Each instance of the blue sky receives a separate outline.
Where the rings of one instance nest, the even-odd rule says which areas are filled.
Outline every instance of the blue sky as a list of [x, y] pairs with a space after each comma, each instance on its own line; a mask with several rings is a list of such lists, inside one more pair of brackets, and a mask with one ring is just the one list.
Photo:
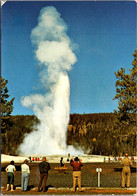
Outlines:
[[21, 97], [37, 93], [43, 93], [44, 91], [40, 83], [39, 72], [40, 68], [35, 58], [33, 45], [32, 45], [30, 37], [31, 31], [37, 24], [37, 19], [41, 8], [48, 6], [54, 6], [61, 15], [68, 27], [67, 33], [73, 43], [77, 44], [75, 52], [78, 61], [74, 64], [72, 69], [69, 73], [70, 83], [70, 113], [92, 113], [113, 112], [114, 109], [117, 109], [117, 101], [112, 100], [115, 95], [115, 84], [116, 78], [114, 73], [122, 67], [123, 67], [128, 71], [132, 67], [133, 53], [136, 47], [136, 3], [132, 1], [109, 1], [104, 2], [90, 1], [75, 1], [69, 2], [58, 1], [56, 2], [52, 1], [48, 2], [44, 1], [40, 2], [10, 1], [12, 2], [6, 2], [2, 7], [2, 14], [1, 47], [2, 51], [1, 64], [1, 72], [3, 77], [8, 80], [8, 86], [10, 97], [15, 97], [13, 115], [22, 115], [33, 114], [33, 111], [23, 107], [20, 102]]

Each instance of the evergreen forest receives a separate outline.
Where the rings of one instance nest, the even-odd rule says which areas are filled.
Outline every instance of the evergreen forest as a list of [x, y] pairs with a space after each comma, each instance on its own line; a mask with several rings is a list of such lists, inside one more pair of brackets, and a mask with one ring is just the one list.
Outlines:
[[[111, 155], [115, 156], [122, 155], [127, 152], [131, 155], [136, 155], [136, 135], [120, 135], [120, 133], [116, 135], [114, 130], [116, 118], [114, 113], [99, 113], [97, 114], [71, 114], [67, 132], [66, 139], [67, 145], [72, 145], [77, 148], [82, 148], [85, 154]], [[26, 134], [28, 134], [33, 131], [33, 129], [39, 122], [36, 116], [26, 115], [28, 116], [20, 115], [15, 116], [10, 116], [10, 122], [12, 122], [9, 130], [1, 134], [1, 153], [13, 155], [17, 155], [16, 152], [17, 149], [22, 142]]]

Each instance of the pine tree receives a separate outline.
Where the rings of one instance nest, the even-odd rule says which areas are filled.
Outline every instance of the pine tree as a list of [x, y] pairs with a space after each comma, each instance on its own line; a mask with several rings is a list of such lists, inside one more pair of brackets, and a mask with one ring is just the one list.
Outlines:
[[136, 137], [136, 124], [137, 98], [136, 99], [137, 87], [137, 50], [135, 50], [135, 51], [133, 54], [134, 59], [132, 63], [132, 69], [130, 69], [128, 74], [125, 73], [125, 69], [123, 68], [122, 68], [116, 72], [115, 73], [117, 80], [115, 84], [116, 88], [116, 96], [113, 98], [118, 100], [118, 110], [115, 110], [115, 112], [117, 119], [115, 126], [115, 130], [117, 133], [117, 137], [119, 134], [119, 140], [121, 144], [124, 140], [125, 142], [131, 138]]
[[[14, 98], [13, 98], [10, 100], [7, 99], [11, 96], [8, 93], [8, 89], [6, 85], [7, 85], [8, 81], [9, 80], [5, 80], [2, 76], [1, 78], [1, 129], [2, 143], [2, 147], [5, 146], [4, 148], [4, 152], [7, 153], [8, 153], [9, 147], [9, 135], [8, 133], [10, 130], [11, 125], [12, 127], [12, 123], [10, 119], [11, 112], [13, 111], [13, 104]], [[3, 147], [2, 150], [3, 152]]]
[[9, 80], [5, 80], [1, 75], [1, 131], [2, 133], [5, 132], [6, 129], [8, 125], [9, 117], [11, 113], [13, 110], [13, 102], [15, 98], [12, 98], [9, 102], [8, 99], [10, 96], [8, 93], [8, 89], [6, 85], [7, 85], [8, 81]]
[[137, 110], [136, 104], [137, 106], [137, 102], [136, 95], [137, 91], [136, 87], [137, 83], [137, 51], [136, 49], [134, 55], [133, 53], [134, 59], [132, 63], [133, 66], [131, 70], [129, 70], [130, 72], [129, 74], [125, 74], [125, 69], [123, 68], [122, 67], [120, 71], [118, 70], [115, 74], [117, 79], [115, 86], [116, 84], [116, 95], [114, 99], [118, 99], [118, 104], [119, 104], [117, 113], [121, 114], [120, 115], [120, 119], [121, 121], [124, 120], [126, 121], [130, 119], [132, 113], [135, 118], [135, 114]]
[[9, 80], [5, 80], [1, 75], [1, 112], [2, 116], [9, 116], [13, 110], [13, 102], [15, 98], [13, 98], [9, 101], [7, 100], [10, 96], [8, 93], [8, 89], [6, 85], [7, 85], [8, 81]]

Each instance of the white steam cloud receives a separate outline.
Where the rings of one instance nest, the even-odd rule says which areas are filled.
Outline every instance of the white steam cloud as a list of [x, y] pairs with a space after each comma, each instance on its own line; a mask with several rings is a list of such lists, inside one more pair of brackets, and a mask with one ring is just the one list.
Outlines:
[[49, 155], [54, 154], [62, 154], [69, 153], [73, 154], [80, 153], [71, 147], [67, 148], [66, 143], [66, 133], [69, 120], [69, 115], [70, 111], [69, 100], [70, 86], [69, 79], [67, 73], [71, 68], [73, 64], [77, 61], [75, 54], [73, 52], [73, 48], [70, 40], [66, 33], [67, 27], [56, 8], [52, 7], [44, 7], [40, 12], [38, 20], [38, 25], [32, 30], [31, 35], [31, 39], [36, 48], [35, 55], [38, 60], [44, 67], [40, 74], [41, 80], [46, 89], [48, 86], [48, 92], [44, 95], [37, 94], [28, 96], [21, 99], [21, 103], [26, 107], [32, 107], [33, 111], [40, 121], [40, 123], [37, 128], [37, 131], [35, 130], [31, 133], [25, 137], [23, 144], [19, 147], [19, 151], [24, 154], [45, 154]]

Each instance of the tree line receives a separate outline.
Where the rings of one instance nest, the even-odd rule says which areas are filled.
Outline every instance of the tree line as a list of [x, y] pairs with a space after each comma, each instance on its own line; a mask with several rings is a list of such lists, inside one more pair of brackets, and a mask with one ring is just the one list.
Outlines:
[[[111, 155], [122, 155], [127, 152], [131, 155], [136, 155], [136, 134], [134, 135], [130, 134], [130, 135], [123, 134], [122, 135], [120, 131], [119, 134], [115, 132], [115, 127], [116, 117], [114, 113], [101, 113], [97, 114], [70, 114], [70, 119], [67, 131], [66, 139], [67, 145], [72, 145], [79, 150], [80, 148], [87, 154]], [[16, 151], [19, 146], [23, 141], [25, 135], [33, 131], [33, 127], [36, 127], [39, 122], [36, 116], [32, 115], [17, 115], [15, 116], [10, 116], [10, 120], [12, 124], [8, 131], [1, 133], [1, 153], [7, 154], [16, 155]]]
[[117, 116], [113, 113], [100, 113], [98, 114], [82, 114], [84, 115], [76, 114], [70, 115], [70, 122], [68, 127], [67, 138], [67, 144], [75, 146], [77, 148], [81, 147], [83, 149], [84, 153], [92, 154], [105, 155], [110, 155], [117, 156], [125, 154], [125, 152], [127, 152], [131, 155], [136, 155], [136, 136], [135, 132], [133, 135], [130, 131], [125, 131], [125, 133], [121, 133], [121, 131], [118, 132], [116, 128]]

